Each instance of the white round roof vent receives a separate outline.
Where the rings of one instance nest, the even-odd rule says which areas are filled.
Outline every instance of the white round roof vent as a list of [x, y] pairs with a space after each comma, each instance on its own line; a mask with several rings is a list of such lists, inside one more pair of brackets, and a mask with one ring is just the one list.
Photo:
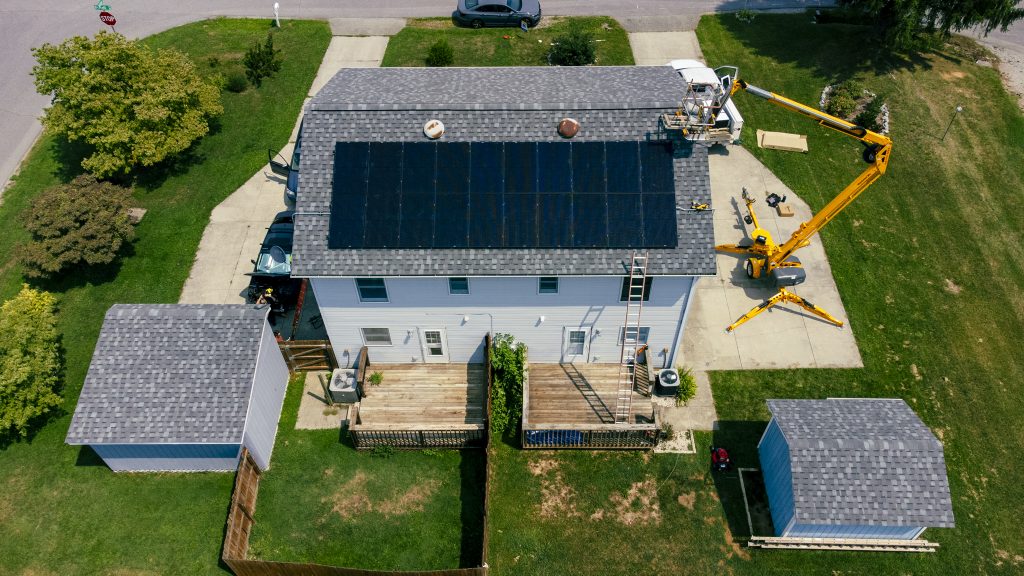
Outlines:
[[431, 119], [424, 124], [423, 131], [426, 136], [431, 139], [438, 139], [444, 134], [445, 128], [443, 123], [439, 120]]

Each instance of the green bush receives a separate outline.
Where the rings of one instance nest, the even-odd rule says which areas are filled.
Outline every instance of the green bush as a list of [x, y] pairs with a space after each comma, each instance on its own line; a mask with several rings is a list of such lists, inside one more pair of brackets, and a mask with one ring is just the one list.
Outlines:
[[0, 306], [0, 436], [27, 436], [32, 422], [56, 409], [63, 402], [57, 392], [61, 365], [55, 311], [56, 300], [52, 294], [31, 289], [26, 284], [17, 295]]
[[523, 399], [523, 384], [526, 355], [526, 345], [515, 341], [512, 335], [499, 333], [494, 338], [491, 351], [491, 365], [494, 373], [491, 391], [491, 419], [490, 426], [492, 434], [500, 436], [507, 431], [514, 431], [518, 424], [518, 419], [522, 413]]
[[429, 47], [427, 56], [425, 60], [427, 66], [432, 67], [440, 67], [449, 66], [454, 63], [454, 50], [445, 38], [436, 42]]
[[676, 402], [677, 406], [686, 404], [691, 399], [695, 396], [697, 389], [697, 385], [695, 377], [690, 368], [682, 367], [676, 367], [680, 377], [679, 386], [677, 390]]
[[243, 58], [243, 64], [246, 69], [246, 77], [256, 88], [261, 86], [263, 78], [268, 78], [281, 69], [280, 51], [274, 48], [272, 34], [268, 34], [263, 44], [257, 43], [250, 47]]
[[240, 93], [246, 90], [249, 84], [245, 73], [239, 70], [232, 70], [227, 76], [225, 83], [225, 88], [229, 91], [235, 93]]
[[549, 61], [552, 65], [565, 66], [580, 66], [592, 64], [596, 61], [596, 50], [593, 35], [579, 27], [572, 27], [567, 34], [555, 38], [554, 43], [549, 52]]
[[882, 129], [880, 119], [881, 109], [884, 104], [884, 100], [880, 97], [875, 97], [868, 103], [863, 110], [859, 113], [855, 119], [855, 123], [860, 126], [876, 132]]
[[131, 190], [108, 182], [100, 182], [92, 175], [81, 175], [69, 183], [55, 186], [41, 193], [21, 215], [26, 229], [31, 235], [31, 240], [21, 248], [19, 256], [27, 278], [49, 278], [73, 268], [111, 263], [117, 258], [122, 248], [134, 239], [134, 226], [128, 214], [134, 203]]
[[863, 90], [863, 86], [858, 82], [851, 80], [847, 80], [834, 87], [829, 96], [825, 111], [834, 116], [842, 118], [847, 118], [856, 108], [858, 99], [862, 98]]

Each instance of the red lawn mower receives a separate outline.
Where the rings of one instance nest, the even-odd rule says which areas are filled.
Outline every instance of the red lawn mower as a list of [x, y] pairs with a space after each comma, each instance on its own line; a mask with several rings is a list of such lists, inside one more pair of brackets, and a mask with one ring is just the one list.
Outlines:
[[732, 469], [732, 463], [728, 452], [725, 448], [712, 446], [710, 449], [711, 457], [711, 465], [712, 471], [718, 471], [725, 472]]

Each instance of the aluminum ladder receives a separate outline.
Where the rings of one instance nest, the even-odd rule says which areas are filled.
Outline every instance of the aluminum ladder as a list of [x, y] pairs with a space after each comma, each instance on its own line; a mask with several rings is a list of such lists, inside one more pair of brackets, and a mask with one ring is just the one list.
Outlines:
[[632, 395], [635, 383], [635, 366], [638, 347], [642, 345], [640, 341], [640, 323], [647, 275], [648, 255], [646, 251], [641, 255], [634, 250], [631, 257], [626, 303], [626, 312], [621, 345], [615, 418], [615, 424], [628, 423], [631, 407]]

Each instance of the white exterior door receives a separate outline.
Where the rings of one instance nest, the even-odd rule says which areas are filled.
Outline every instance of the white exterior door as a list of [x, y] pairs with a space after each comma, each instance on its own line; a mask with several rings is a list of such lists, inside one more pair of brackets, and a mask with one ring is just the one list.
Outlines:
[[581, 327], [565, 327], [563, 337], [563, 351], [561, 360], [563, 363], [582, 362], [587, 362], [589, 357], [590, 328]]
[[424, 357], [424, 361], [428, 363], [445, 363], [449, 362], [449, 358], [445, 330], [441, 329], [421, 329], [421, 339]]

